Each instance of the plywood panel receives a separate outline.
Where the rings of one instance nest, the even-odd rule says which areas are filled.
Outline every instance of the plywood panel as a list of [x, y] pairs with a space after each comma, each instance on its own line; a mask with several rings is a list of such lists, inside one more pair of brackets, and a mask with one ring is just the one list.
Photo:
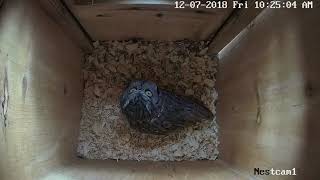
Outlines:
[[[151, 0], [147, 1], [141, 0], [73, 0], [75, 4], [80, 5], [89, 5], [103, 3], [113, 3], [130, 4], [169, 4], [173, 2], [169, 0]], [[187, 0], [186, 2], [188, 2]]]
[[145, 162], [88, 161], [75, 158], [75, 145], [80, 123], [81, 89], [81, 76], [80, 72], [81, 62], [81, 51], [73, 43], [59, 26], [42, 11], [36, 1], [12, 0], [6, 4], [0, 14], [0, 103], [0, 152], [1, 156], [0, 167], [0, 180], [7, 180], [23, 179], [28, 180], [44, 179], [48, 180], [67, 179], [77, 180], [82, 179], [200, 179], [248, 179], [245, 175], [239, 174], [220, 161], [214, 163], [209, 161], [171, 163], [157, 162], [159, 163]]
[[319, 83], [318, 77], [320, 77], [319, 68], [319, 40], [317, 36], [320, 32], [320, 25], [316, 22], [320, 17], [318, 9], [298, 10], [277, 10], [267, 9], [256, 19], [238, 36], [218, 54], [220, 58], [220, 73], [218, 77], [219, 96], [218, 111], [221, 128], [222, 141], [221, 145], [222, 159], [235, 168], [253, 175], [254, 167], [265, 169], [289, 169], [296, 168], [298, 176], [282, 176], [278, 177], [270, 176], [254, 176], [266, 179], [315, 179], [319, 178], [317, 163], [320, 159], [320, 147], [316, 140], [320, 135], [318, 129], [320, 125], [319, 121], [320, 115], [316, 109], [320, 106]]
[[0, 11], [0, 135], [0, 179], [8, 180], [15, 179], [45, 179], [49, 180], [64, 179], [213, 179], [251, 179], [255, 178], [276, 179], [291, 179], [295, 177], [257, 177], [252, 175], [253, 167], [268, 168], [289, 168], [296, 167], [299, 175], [296, 179], [316, 179], [319, 159], [319, 120], [319, 66], [318, 55], [319, 49], [317, 36], [320, 32], [320, 27], [316, 23], [319, 17], [319, 10], [268, 10], [251, 25], [247, 30], [220, 53], [221, 63], [218, 85], [220, 86], [219, 119], [221, 125], [222, 147], [222, 161], [212, 162], [205, 161], [172, 163], [97, 161], [88, 161], [79, 159], [74, 156], [75, 145], [80, 119], [81, 94], [80, 69], [81, 52], [57, 24], [44, 13], [35, 1], [11, 0]]
[[83, 49], [83, 50], [88, 51], [92, 50], [92, 41], [87, 33], [78, 22], [76, 18], [74, 17], [72, 13], [68, 8], [66, 4], [62, 1], [56, 0], [40, 0], [41, 7], [45, 10], [46, 14], [50, 16], [51, 19], [55, 21], [63, 30], [70, 38], [72, 38], [76, 46], [78, 46]]
[[81, 87], [80, 82], [80, 70], [81, 52], [70, 39], [65, 36], [63, 31], [39, 8], [38, 2], [18, 0], [6, 1], [0, 12], [0, 97], [1, 101], [0, 134], [0, 152], [1, 156], [0, 167], [0, 179], [4, 180], [29, 179], [38, 179], [56, 166], [67, 161], [67, 158], [72, 156], [75, 145], [76, 135], [71, 129], [78, 124], [80, 116]]
[[174, 40], [183, 39], [204, 40], [214, 33], [220, 26], [233, 10], [231, 7], [226, 9], [206, 9], [202, 8], [197, 10], [188, 8], [184, 9], [175, 9], [173, 4], [154, 4], [148, 5], [144, 4], [120, 4], [112, 2], [110, 3], [101, 3], [90, 5], [79, 5], [69, 4], [71, 9], [79, 21], [94, 40], [120, 40], [134, 38], [144, 38], [150, 40]]
[[92, 180], [113, 179], [138, 180], [143, 179], [150, 180], [148, 179], [159, 180], [167, 179], [176, 180], [201, 180], [205, 179], [212, 180], [219, 180], [223, 179], [232, 180], [234, 179], [243, 180], [251, 178], [243, 174], [239, 174], [236, 170], [231, 169], [221, 161], [215, 161], [214, 163], [207, 161], [181, 162], [174, 163], [158, 162], [144, 162], [122, 161], [117, 162], [115, 161], [83, 161], [76, 160], [72, 165], [57, 169], [48, 175], [45, 179], [48, 180], [62, 179], [69, 180], [84, 180], [88, 179]]
[[255, 1], [247, 1], [246, 0], [248, 8], [235, 9], [232, 13], [224, 23], [215, 34], [214, 33], [212, 37], [210, 37], [211, 43], [208, 51], [214, 55], [218, 54], [221, 50], [247, 26], [251, 23], [252, 20], [261, 13], [264, 9], [265, 8], [256, 8], [255, 5]]

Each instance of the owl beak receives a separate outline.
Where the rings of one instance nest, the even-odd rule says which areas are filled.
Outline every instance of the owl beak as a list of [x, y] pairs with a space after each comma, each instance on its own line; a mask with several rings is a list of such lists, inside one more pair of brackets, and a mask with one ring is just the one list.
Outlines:
[[130, 103], [131, 101], [135, 99], [135, 96], [128, 96], [128, 100], [127, 98], [126, 101], [124, 103], [122, 107], [125, 109]]
[[127, 107], [131, 100], [127, 100], [127, 102], [126, 100], [123, 106], [124, 109]]
[[129, 96], [129, 97], [125, 102], [123, 105], [124, 110], [128, 105], [129, 105], [131, 101], [135, 101], [137, 99], [141, 100], [139, 99], [141, 99], [143, 95], [142, 96], [142, 92], [138, 91], [132, 96]]
[[[143, 101], [146, 102], [147, 101], [146, 96], [144, 93], [140, 92], [137, 96], [137, 97], [139, 101]], [[151, 115], [152, 111], [151, 113], [151, 108], [150, 104], [146, 103], [144, 103], [145, 106], [147, 110]]]

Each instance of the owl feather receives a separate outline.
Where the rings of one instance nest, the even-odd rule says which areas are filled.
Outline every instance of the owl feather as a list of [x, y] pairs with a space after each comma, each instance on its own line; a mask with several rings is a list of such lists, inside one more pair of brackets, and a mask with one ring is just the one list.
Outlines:
[[143, 133], [156, 134], [166, 134], [182, 128], [193, 123], [204, 120], [213, 120], [213, 113], [201, 103], [188, 97], [180, 96], [165, 90], [158, 88], [156, 84], [150, 81], [142, 80], [138, 80], [130, 83], [128, 87], [124, 91], [120, 98], [120, 106], [122, 111], [125, 115], [131, 127], [138, 130]]

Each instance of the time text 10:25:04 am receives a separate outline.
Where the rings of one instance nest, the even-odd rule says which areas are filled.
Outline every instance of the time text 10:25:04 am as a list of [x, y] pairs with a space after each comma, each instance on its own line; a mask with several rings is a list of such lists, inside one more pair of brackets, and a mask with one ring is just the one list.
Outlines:
[[249, 6], [256, 8], [273, 8], [277, 9], [284, 8], [306, 8], [304, 9], [313, 8], [313, 5], [314, 7], [313, 1], [283, 1], [279, 0], [269, 1], [264, 1], [260, 0], [262, 1], [256, 1], [252, 3], [255, 3], [250, 5], [248, 4], [253, 2], [249, 1], [187, 1], [189, 2], [183, 1], [175, 1], [175, 8], [183, 9], [186, 8], [190, 8], [194, 9], [203, 8], [211, 9], [218, 8], [222, 9], [223, 8], [249, 8]]

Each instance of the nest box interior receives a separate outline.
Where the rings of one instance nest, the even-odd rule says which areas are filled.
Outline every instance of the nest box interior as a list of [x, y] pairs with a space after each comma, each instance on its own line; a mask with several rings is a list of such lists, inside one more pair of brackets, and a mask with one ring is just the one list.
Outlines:
[[[249, 8], [237, 9], [176, 9], [167, 1], [160, 1], [149, 3], [142, 1], [117, 1], [29, 0], [0, 0], [0, 155], [0, 179], [6, 180], [31, 179], [59, 180], [98, 179], [277, 179], [319, 179], [318, 164], [320, 156], [319, 133], [320, 77], [319, 44], [320, 24], [319, 1], [314, 1], [314, 9], [256, 9], [253, 2], [249, 4]], [[84, 83], [82, 68], [85, 54], [93, 50], [93, 41], [125, 40], [134, 38], [169, 41], [181, 40], [185, 39], [208, 42], [208, 54], [218, 60], [218, 71], [216, 75], [216, 86], [219, 96], [217, 105], [217, 121], [219, 125], [219, 159], [215, 161], [158, 162], [142, 161], [86, 160], [76, 156], [83, 98]], [[297, 176], [271, 176], [254, 174], [254, 168], [289, 170], [295, 168]]]

